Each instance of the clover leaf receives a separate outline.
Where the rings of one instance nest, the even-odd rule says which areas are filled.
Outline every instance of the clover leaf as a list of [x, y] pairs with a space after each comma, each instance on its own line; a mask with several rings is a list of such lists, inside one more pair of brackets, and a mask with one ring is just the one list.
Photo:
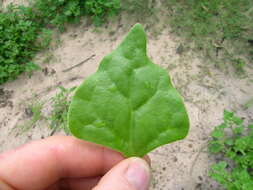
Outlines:
[[189, 128], [189, 119], [181, 97], [177, 91], [173, 86], [166, 70], [152, 63], [146, 54], [146, 35], [141, 25], [136, 24], [116, 50], [103, 59], [96, 73], [89, 77], [79, 86], [74, 95], [71, 103], [68, 115], [68, 123], [71, 133], [78, 138], [106, 146], [123, 153], [126, 157], [135, 156], [143, 156], [156, 147], [182, 139], [187, 135]]

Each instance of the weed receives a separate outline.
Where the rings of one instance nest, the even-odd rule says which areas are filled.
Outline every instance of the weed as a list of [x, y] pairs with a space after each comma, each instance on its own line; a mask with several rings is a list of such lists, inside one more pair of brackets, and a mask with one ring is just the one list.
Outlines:
[[150, 0], [128, 0], [121, 3], [123, 4], [123, 8], [127, 11], [131, 13], [135, 13], [142, 14], [142, 15], [146, 13], [152, 13], [153, 10], [152, 9], [150, 5]]
[[[23, 72], [27, 72], [31, 73], [35, 69], [39, 68], [31, 61], [34, 56], [36, 52], [48, 45], [44, 42], [48, 42], [48, 36], [44, 36], [45, 31], [41, 29], [39, 23], [31, 21], [31, 9], [27, 7], [21, 6], [17, 7], [13, 5], [9, 5], [5, 11], [6, 12], [0, 12], [0, 84], [1, 84], [9, 80], [13, 80], [20, 74]], [[38, 41], [38, 37], [40, 37], [40, 41]]]
[[85, 5], [85, 11], [90, 15], [91, 15], [96, 26], [97, 25], [101, 25], [104, 21], [104, 17], [105, 19], [107, 15], [111, 16], [116, 15], [119, 11], [121, 7], [120, 0], [110, 0], [112, 1], [106, 0], [96, 0], [98, 1], [90, 0], [86, 0]]
[[26, 115], [30, 116], [32, 118], [28, 120], [23, 123], [22, 125], [18, 126], [19, 131], [22, 133], [26, 132], [35, 126], [38, 121], [42, 119], [43, 115], [42, 117], [42, 113], [41, 111], [43, 107], [43, 103], [41, 102], [34, 102], [30, 104], [29, 104], [27, 108], [26, 109]]
[[81, 12], [81, 7], [84, 5], [81, 5], [79, 0], [73, 0], [69, 1], [63, 0], [37, 0], [32, 4], [30, 5], [38, 16], [38, 18], [44, 25], [48, 25], [55, 26], [61, 30], [62, 32], [64, 29], [64, 25], [68, 22], [76, 22], [80, 20]]
[[59, 86], [60, 92], [55, 95], [55, 96], [51, 98], [50, 103], [52, 109], [48, 117], [42, 114], [42, 110], [44, 106], [44, 103], [40, 101], [34, 101], [30, 104], [29, 104], [25, 110], [26, 115], [30, 118], [27, 120], [22, 124], [17, 127], [20, 133], [24, 133], [28, 131], [34, 127], [37, 123], [39, 121], [48, 121], [50, 129], [52, 130], [50, 135], [52, 135], [57, 131], [63, 129], [66, 134], [70, 134], [67, 125], [67, 114], [70, 104], [70, 100], [72, 92], [75, 90], [75, 87], [68, 89], [61, 86], [60, 87]]
[[52, 111], [50, 115], [47, 119], [49, 122], [50, 127], [52, 130], [52, 134], [57, 131], [57, 130], [62, 129], [64, 130], [66, 134], [69, 134], [69, 130], [67, 126], [67, 115], [68, 109], [70, 105], [70, 97], [71, 93], [75, 90], [75, 87], [68, 89], [65, 88], [61, 86], [59, 87], [60, 91], [59, 93], [58, 93], [51, 99], [52, 103]]
[[223, 160], [218, 163], [212, 166], [210, 172], [210, 176], [215, 180], [220, 183], [223, 187], [229, 190], [252, 190], [253, 188], [253, 130], [253, 125], [244, 125], [242, 119], [236, 116], [232, 112], [224, 111], [224, 122], [220, 125], [216, 127], [212, 133], [212, 139], [209, 143], [209, 152], [218, 155]]
[[44, 56], [45, 55], [42, 61], [42, 63], [47, 64], [48, 64], [52, 61], [57, 59], [56, 58], [52, 52], [53, 51], [49, 51], [45, 52]]
[[246, 110], [253, 106], [253, 96], [251, 99], [246, 102], [243, 106], [243, 109]]
[[123, 11], [127, 12], [135, 22], [140, 22], [151, 23], [149, 24], [153, 26], [154, 22], [157, 23], [155, 12], [155, 8], [153, 6], [153, 1], [151, 0], [124, 0], [126, 1], [121, 0], [122, 4], [121, 6]]
[[244, 68], [246, 64], [244, 60], [240, 58], [235, 58], [237, 59], [234, 59], [232, 63], [233, 63], [233, 67], [235, 68], [235, 72], [239, 75], [243, 75], [244, 73]]
[[57, 27], [62, 31], [64, 30], [64, 25], [67, 23], [79, 23], [81, 16], [85, 16], [90, 15], [93, 19], [94, 23], [98, 25], [104, 22], [106, 17], [117, 13], [120, 8], [120, 0], [115, 0], [111, 1], [107, 0], [97, 0], [99, 1], [89, 0], [84, 1], [82, 0], [73, 0], [69, 1], [65, 0], [36, 0], [34, 4], [30, 5], [33, 7], [39, 18], [43, 18], [43, 22], [46, 24], [50, 24]]

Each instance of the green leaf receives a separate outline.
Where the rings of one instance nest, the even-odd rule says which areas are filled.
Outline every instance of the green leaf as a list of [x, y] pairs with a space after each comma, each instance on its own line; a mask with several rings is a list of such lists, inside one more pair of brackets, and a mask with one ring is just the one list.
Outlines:
[[220, 152], [225, 148], [223, 143], [219, 141], [213, 141], [209, 143], [208, 149], [210, 153], [219, 153]]
[[212, 168], [213, 170], [222, 171], [226, 168], [228, 164], [224, 161], [222, 161], [217, 164], [212, 166]]
[[228, 181], [230, 181], [230, 176], [228, 172], [226, 171], [227, 163], [224, 161], [222, 161], [216, 164], [211, 166], [211, 170], [209, 172], [209, 176], [217, 181], [221, 184], [227, 187]]
[[68, 122], [71, 133], [75, 136], [81, 139], [104, 145], [113, 149], [121, 152], [126, 156], [142, 156], [157, 147], [178, 140], [182, 139], [187, 135], [189, 128], [189, 119], [181, 97], [177, 91], [173, 86], [166, 70], [152, 63], [146, 54], [146, 35], [141, 25], [137, 23], [117, 49], [103, 59], [97, 72], [88, 78], [78, 87], [72, 100], [68, 115]]
[[233, 133], [238, 135], [242, 133], [244, 131], [244, 127], [242, 126], [238, 126], [240, 127], [233, 128]]
[[215, 138], [219, 139], [223, 138], [225, 134], [224, 133], [223, 129], [216, 128], [211, 134], [213, 138]]
[[231, 150], [226, 152], [226, 156], [231, 159], [233, 159], [237, 156], [236, 152], [235, 152]]
[[235, 124], [237, 125], [241, 125], [243, 122], [243, 120], [241, 118], [234, 116], [232, 119]]
[[245, 151], [247, 147], [251, 140], [252, 139], [248, 136], [243, 137], [239, 138], [235, 141], [235, 145], [234, 149], [237, 151], [239, 151], [244, 154], [245, 154]]
[[224, 110], [224, 120], [225, 122], [231, 120], [232, 117], [233, 119], [234, 113], [232, 112], [227, 111], [229, 110]]
[[232, 146], [234, 143], [233, 139], [226, 139], [225, 142], [225, 144]]

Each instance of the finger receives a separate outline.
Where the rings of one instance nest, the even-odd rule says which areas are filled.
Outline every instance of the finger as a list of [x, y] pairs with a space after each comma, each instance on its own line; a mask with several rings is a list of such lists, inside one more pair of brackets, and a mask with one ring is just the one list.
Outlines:
[[143, 160], [139, 158], [131, 158], [121, 162], [117, 165], [104, 176], [99, 183], [93, 190], [148, 190], [150, 179], [150, 171], [149, 166], [146, 161]]
[[[55, 184], [46, 190], [48, 190], [84, 190], [90, 190], [97, 185], [101, 178], [102, 177], [92, 177], [90, 178], [79, 178], [63, 179]], [[149, 157], [147, 155], [142, 158], [149, 164], [149, 166], [151, 165], [151, 161]]]
[[79, 190], [90, 190], [97, 185], [101, 178], [102, 177], [93, 177], [93, 178], [82, 180], [84, 179], [69, 179], [64, 183], [68, 183], [67, 184], [68, 189]]
[[71, 137], [59, 136], [61, 137], [53, 137], [31, 143], [11, 152], [0, 155], [0, 181], [3, 181], [17, 189], [22, 190], [38, 190], [45, 189], [59, 180], [59, 179], [69, 177], [91, 177], [104, 175], [109, 169], [123, 159], [124, 159], [122, 155], [109, 149]]
[[[90, 190], [97, 185], [101, 178], [102, 177], [93, 177], [91, 178], [79, 178], [63, 179], [55, 184], [46, 190], [48, 190], [84, 190]], [[143, 158], [151, 167], [151, 161], [149, 157], [148, 156], [144, 156]]]
[[[61, 180], [57, 187], [58, 187], [59, 190], [78, 190], [90, 190], [98, 184], [98, 183], [101, 179], [101, 177], [93, 177], [91, 178], [77, 178], [67, 179]], [[151, 166], [151, 161], [149, 157], [147, 155], [142, 158]], [[56, 189], [51, 189], [54, 190]]]
[[90, 190], [98, 184], [98, 183], [101, 179], [101, 177], [92, 177], [94, 178], [86, 179], [68, 179], [65, 181], [66, 187], [69, 187], [66, 189], [77, 190]]
[[101, 178], [102, 177], [93, 177], [91, 178], [82, 178], [64, 179], [60, 180], [60, 181], [46, 189], [47, 190], [90, 190], [97, 185]]

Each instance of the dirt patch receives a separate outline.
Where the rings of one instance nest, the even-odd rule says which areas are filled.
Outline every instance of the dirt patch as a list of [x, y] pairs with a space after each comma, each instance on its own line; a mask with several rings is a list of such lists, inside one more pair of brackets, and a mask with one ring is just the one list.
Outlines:
[[13, 91], [4, 90], [3, 88], [0, 88], [0, 108], [3, 108], [7, 106], [12, 107], [13, 105], [11, 100], [10, 102], [10, 99], [13, 93]]

